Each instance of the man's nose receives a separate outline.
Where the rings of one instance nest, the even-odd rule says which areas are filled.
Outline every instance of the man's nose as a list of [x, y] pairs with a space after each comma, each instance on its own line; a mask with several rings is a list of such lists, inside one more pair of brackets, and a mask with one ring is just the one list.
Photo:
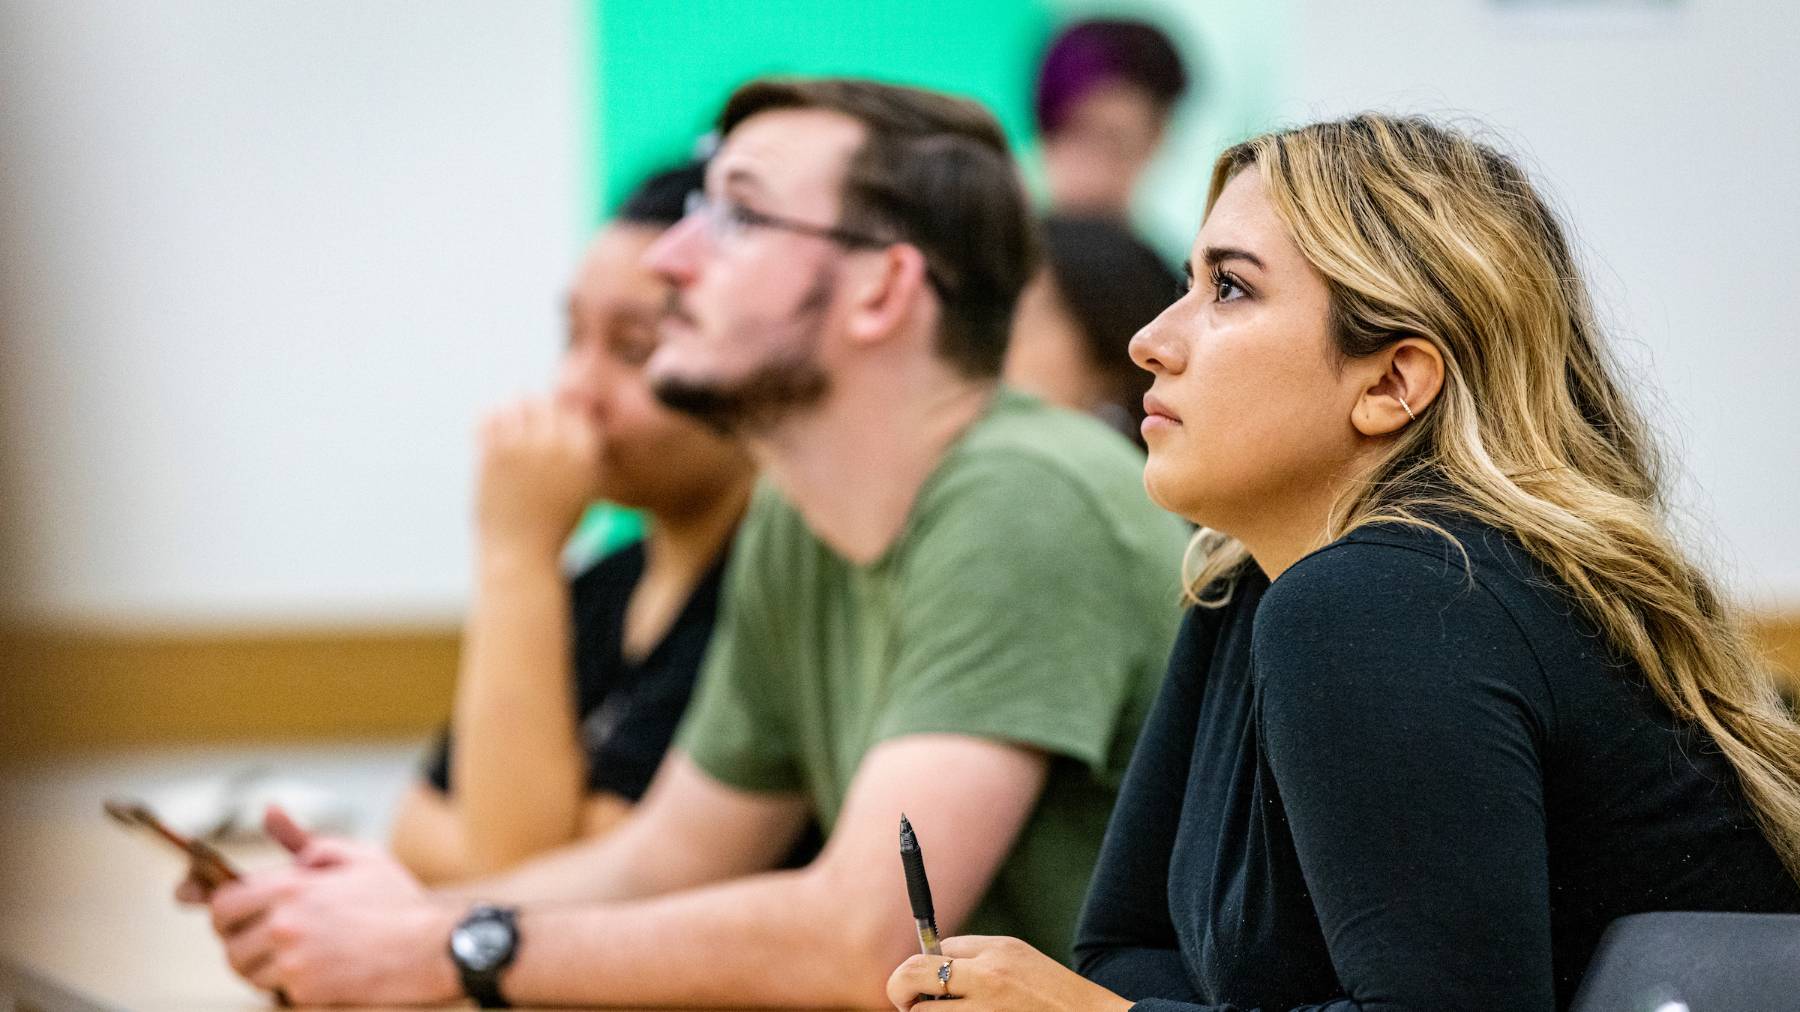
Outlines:
[[683, 286], [694, 280], [707, 241], [705, 227], [701, 215], [689, 214], [668, 228], [645, 252], [642, 259], [644, 266], [672, 285]]

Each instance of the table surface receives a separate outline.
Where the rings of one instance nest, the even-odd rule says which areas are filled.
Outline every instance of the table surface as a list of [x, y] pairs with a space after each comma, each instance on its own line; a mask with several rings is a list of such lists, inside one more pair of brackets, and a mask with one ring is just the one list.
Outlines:
[[[111, 825], [100, 812], [99, 799], [122, 780], [119, 775], [63, 774], [64, 787], [55, 790], [57, 771], [38, 769], [30, 772], [31, 797], [21, 797], [15, 772], [0, 781], [0, 1009], [36, 1012], [108, 1012], [125, 1009], [153, 1012], [248, 1012], [272, 1009], [268, 998], [231, 974], [203, 912], [176, 905], [171, 888], [185, 870], [179, 855]], [[282, 860], [272, 845], [221, 847], [232, 860], [247, 868]]]

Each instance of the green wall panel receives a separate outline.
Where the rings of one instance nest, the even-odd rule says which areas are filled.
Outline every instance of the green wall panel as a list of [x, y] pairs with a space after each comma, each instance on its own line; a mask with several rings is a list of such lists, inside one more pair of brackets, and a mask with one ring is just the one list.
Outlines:
[[765, 74], [854, 75], [932, 87], [977, 98], [992, 107], [1016, 142], [1029, 131], [1029, 88], [1033, 67], [1053, 22], [1047, 8], [1036, 0], [722, 0], [594, 0], [590, 7], [598, 122], [595, 159], [600, 181], [599, 208], [610, 212], [643, 174], [681, 159], [709, 126], [725, 97], [738, 84]]

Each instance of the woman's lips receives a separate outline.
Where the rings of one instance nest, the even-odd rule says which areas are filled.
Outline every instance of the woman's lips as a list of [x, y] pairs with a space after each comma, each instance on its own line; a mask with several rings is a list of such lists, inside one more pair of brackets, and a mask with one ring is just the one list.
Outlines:
[[1143, 404], [1147, 422], [1152, 419], [1158, 419], [1174, 424], [1180, 424], [1180, 417], [1165, 404], [1148, 392], [1144, 397]]
[[1181, 422], [1171, 409], [1153, 396], [1146, 394], [1143, 401], [1145, 416], [1140, 425], [1140, 431], [1147, 440], [1157, 433], [1180, 426]]

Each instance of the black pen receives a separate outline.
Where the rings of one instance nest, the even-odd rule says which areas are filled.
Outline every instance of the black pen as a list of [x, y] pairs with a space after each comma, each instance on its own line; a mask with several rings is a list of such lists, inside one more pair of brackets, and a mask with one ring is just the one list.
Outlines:
[[903, 813], [900, 820], [900, 854], [905, 875], [909, 898], [922, 953], [930, 955], [941, 955], [932, 899], [921, 852], [912, 827]]

